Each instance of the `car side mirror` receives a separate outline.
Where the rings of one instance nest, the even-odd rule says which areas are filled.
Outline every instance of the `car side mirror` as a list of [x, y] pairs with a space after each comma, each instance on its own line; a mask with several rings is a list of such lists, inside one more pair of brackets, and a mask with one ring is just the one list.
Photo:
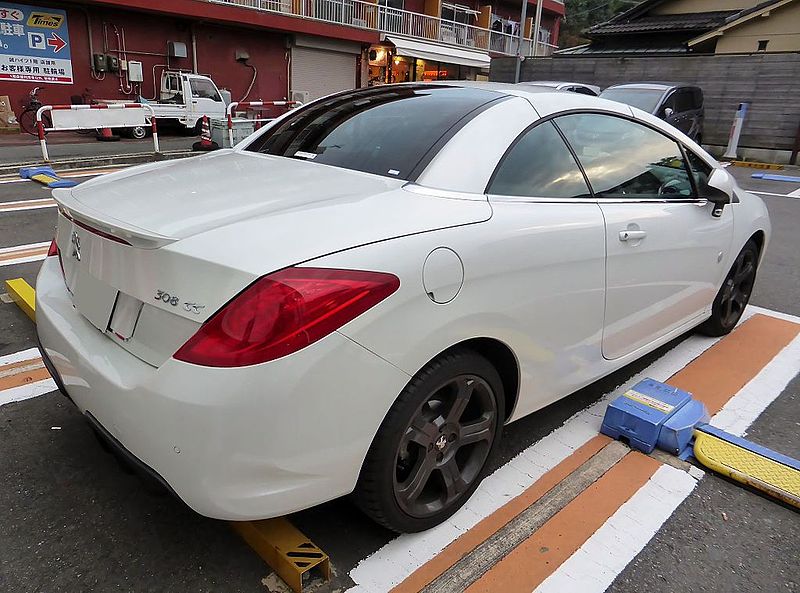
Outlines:
[[723, 169], [714, 169], [707, 181], [705, 195], [702, 196], [713, 204], [712, 216], [717, 217], [721, 216], [725, 205], [731, 203], [731, 197], [733, 193], [733, 184], [730, 175]]
[[664, 114], [665, 118], [669, 118], [670, 117], [674, 114], [674, 110], [670, 107], [665, 107], [664, 110]]

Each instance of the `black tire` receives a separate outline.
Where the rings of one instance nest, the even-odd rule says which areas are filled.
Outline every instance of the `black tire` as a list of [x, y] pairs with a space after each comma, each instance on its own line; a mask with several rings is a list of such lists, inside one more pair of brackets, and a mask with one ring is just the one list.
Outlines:
[[480, 483], [501, 438], [504, 416], [504, 392], [499, 373], [487, 359], [469, 349], [459, 349], [439, 357], [424, 367], [407, 385], [390, 409], [375, 437], [367, 455], [354, 493], [356, 502], [363, 512], [380, 524], [396, 532], [417, 532], [431, 528], [453, 515], [469, 498]]
[[711, 317], [698, 328], [700, 332], [706, 335], [716, 337], [723, 336], [731, 332], [738, 322], [751, 296], [756, 277], [759, 254], [759, 248], [755, 241], [750, 239], [745, 245], [735, 261], [713, 302]]
[[148, 128], [144, 126], [136, 126], [128, 129], [128, 134], [130, 138], [140, 140], [146, 138], [148, 135]]

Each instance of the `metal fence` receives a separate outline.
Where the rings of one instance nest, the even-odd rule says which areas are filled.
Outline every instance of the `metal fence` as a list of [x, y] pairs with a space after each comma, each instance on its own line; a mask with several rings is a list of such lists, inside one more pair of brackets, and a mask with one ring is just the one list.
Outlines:
[[[414, 38], [509, 55], [517, 54], [518, 38], [514, 35], [418, 13], [389, 7], [361, 0], [206, 0], [219, 4], [228, 4], [263, 11], [295, 15], [315, 20], [402, 35]], [[542, 56], [550, 55], [558, 46], [539, 41], [537, 55]], [[533, 43], [532, 39], [524, 39], [520, 53], [525, 56], [533, 55]]]

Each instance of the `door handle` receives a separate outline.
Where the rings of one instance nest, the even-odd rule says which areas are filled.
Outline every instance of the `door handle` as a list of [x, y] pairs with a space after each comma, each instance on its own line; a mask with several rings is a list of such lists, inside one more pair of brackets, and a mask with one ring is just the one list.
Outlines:
[[619, 232], [619, 240], [624, 242], [629, 241], [636, 241], [644, 239], [647, 235], [647, 232], [642, 230], [624, 230]]

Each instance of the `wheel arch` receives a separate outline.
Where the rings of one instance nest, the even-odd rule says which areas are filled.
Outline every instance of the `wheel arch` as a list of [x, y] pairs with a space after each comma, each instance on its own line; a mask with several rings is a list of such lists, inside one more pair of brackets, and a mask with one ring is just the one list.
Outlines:
[[518, 359], [511, 348], [506, 344], [498, 339], [486, 337], [469, 338], [451, 346], [431, 359], [434, 360], [454, 350], [465, 348], [476, 352], [488, 360], [495, 368], [500, 376], [504, 391], [504, 420], [511, 418], [518, 401], [520, 381], [520, 371]]
[[758, 230], [747, 240], [753, 240], [757, 244], [759, 252], [759, 261], [764, 252], [764, 246], [766, 235], [763, 230]]

